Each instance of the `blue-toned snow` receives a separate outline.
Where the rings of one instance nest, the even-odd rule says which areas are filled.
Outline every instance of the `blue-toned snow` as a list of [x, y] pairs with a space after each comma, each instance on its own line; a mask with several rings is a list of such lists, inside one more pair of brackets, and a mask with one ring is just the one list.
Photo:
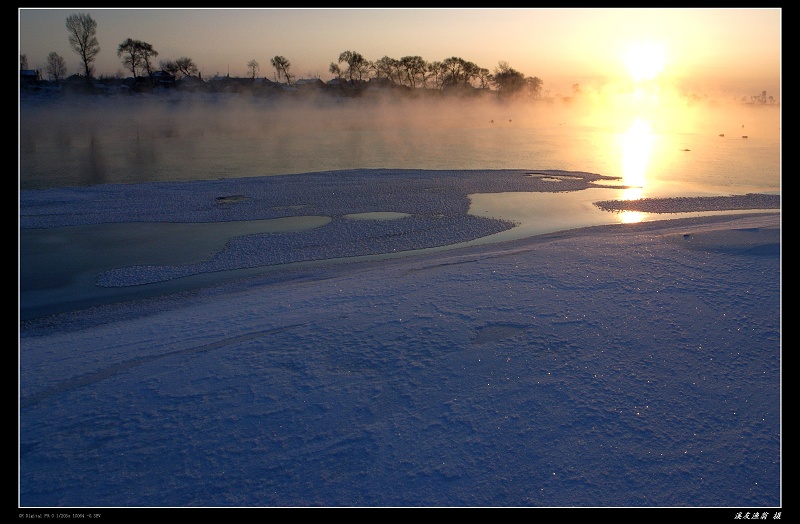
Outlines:
[[[20, 326], [19, 501], [23, 507], [508, 506], [563, 507], [730, 507], [760, 510], [781, 506], [781, 297], [780, 214], [707, 217], [588, 228], [406, 257], [300, 266], [193, 291], [72, 312]], [[20, 192], [20, 228], [42, 228], [103, 223], [259, 220], [301, 215], [332, 217], [330, 224], [300, 232], [241, 236], [205, 262], [180, 266], [135, 266], [97, 276], [99, 285], [129, 285], [197, 272], [435, 246], [477, 238], [514, 226], [509, 222], [467, 215], [465, 195], [478, 192], [546, 190], [547, 179], [525, 173], [558, 175], [564, 172], [402, 172], [356, 171], [318, 174], [313, 184], [291, 176], [202, 182], [104, 186]], [[558, 190], [604, 181], [599, 175], [559, 178]], [[375, 212], [407, 213], [389, 220], [357, 220], [345, 215]]]

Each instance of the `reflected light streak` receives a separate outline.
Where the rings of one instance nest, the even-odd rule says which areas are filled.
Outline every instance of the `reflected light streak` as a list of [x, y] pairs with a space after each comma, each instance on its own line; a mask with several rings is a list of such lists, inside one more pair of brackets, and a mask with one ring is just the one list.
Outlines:
[[[641, 118], [636, 118], [626, 133], [622, 137], [622, 168], [624, 185], [633, 187], [623, 190], [621, 196], [622, 200], [633, 200], [641, 198], [646, 184], [646, 172], [654, 140], [651, 123]], [[620, 223], [633, 223], [642, 221], [646, 215], [639, 212], [625, 211], [619, 214]]]
[[631, 125], [626, 134], [622, 136], [622, 163], [623, 183], [628, 186], [635, 186], [625, 198], [630, 199], [639, 197], [646, 182], [646, 171], [654, 139], [651, 124], [638, 117]]
[[636, 211], [621, 211], [618, 215], [618, 219], [620, 223], [627, 224], [634, 223], [638, 223], [643, 221], [647, 215], [644, 213]]

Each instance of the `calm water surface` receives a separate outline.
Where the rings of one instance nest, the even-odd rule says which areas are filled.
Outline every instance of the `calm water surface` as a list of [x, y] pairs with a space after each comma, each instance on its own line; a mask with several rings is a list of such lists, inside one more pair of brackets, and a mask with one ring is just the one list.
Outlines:
[[623, 177], [625, 182], [642, 186], [641, 196], [683, 196], [780, 191], [780, 108], [776, 106], [747, 106], [739, 104], [664, 107], [620, 110], [616, 108], [541, 102], [517, 106], [463, 102], [456, 104], [413, 103], [383, 104], [348, 100], [330, 107], [295, 104], [272, 105], [266, 102], [234, 98], [223, 101], [184, 101], [154, 98], [134, 99], [123, 97], [67, 101], [22, 100], [20, 114], [20, 189], [179, 180], [201, 180], [365, 168], [459, 169], [558, 169], [584, 171]]
[[[60, 102], [23, 100], [20, 107], [20, 190], [92, 185], [248, 177], [363, 168], [398, 168], [444, 170], [507, 169], [556, 169], [582, 171], [614, 176], [631, 189], [591, 189], [577, 192], [470, 195], [472, 214], [515, 220], [521, 226], [473, 243], [493, 242], [578, 227], [665, 217], [600, 211], [592, 202], [601, 200], [781, 192], [781, 140], [779, 107], [731, 105], [665, 108], [607, 107], [600, 109], [578, 104], [540, 102], [523, 106], [488, 104], [383, 104], [346, 101], [332, 106], [288, 105], [276, 106], [260, 101], [234, 99], [206, 101], [122, 98]], [[124, 252], [108, 248], [109, 239], [140, 235], [141, 231], [101, 226], [21, 233], [21, 306], [25, 317], [209, 284], [208, 276], [120, 291], [96, 288], [92, 280], [98, 271], [119, 265]], [[188, 263], [224, 240], [264, 225], [220, 226], [210, 238], [205, 230], [197, 235], [179, 225], [146, 225], [147, 241], [138, 243], [138, 263], [160, 263], [164, 244], [176, 235], [197, 239], [196, 248], [175, 263]]]

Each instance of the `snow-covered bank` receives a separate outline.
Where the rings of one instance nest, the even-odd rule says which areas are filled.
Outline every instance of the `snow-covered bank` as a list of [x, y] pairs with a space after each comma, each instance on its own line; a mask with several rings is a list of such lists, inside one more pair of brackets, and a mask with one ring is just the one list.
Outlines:
[[[77, 312], [25, 333], [20, 340], [20, 506], [663, 506], [768, 508], [781, 506], [781, 318], [780, 215], [713, 217], [590, 228], [418, 256], [296, 268], [169, 297]], [[220, 221], [235, 208], [250, 220], [273, 218], [288, 206], [222, 182], [207, 193], [157, 191], [121, 206], [112, 187], [75, 189], [72, 202], [45, 202], [48, 192], [23, 192], [21, 227], [138, 220]], [[439, 213], [455, 190], [431, 184], [420, 172], [417, 202], [408, 203], [389, 189], [381, 206], [365, 199], [382, 183], [363, 188], [348, 183], [348, 198], [309, 189], [308, 205], [323, 206], [326, 217], [361, 212]], [[465, 217], [463, 197], [471, 188], [453, 201], [453, 216]], [[550, 183], [540, 177], [514, 176], [515, 183]], [[587, 182], [564, 178], [558, 187]]]

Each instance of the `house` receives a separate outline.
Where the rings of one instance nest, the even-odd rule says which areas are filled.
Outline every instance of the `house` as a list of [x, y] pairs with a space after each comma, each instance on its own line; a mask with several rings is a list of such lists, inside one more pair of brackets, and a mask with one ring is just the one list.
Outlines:
[[294, 85], [299, 89], [320, 89], [325, 87], [325, 83], [321, 79], [317, 78], [313, 78], [309, 79], [299, 79], [294, 82]]
[[188, 75], [176, 80], [175, 84], [178, 89], [190, 91], [204, 91], [211, 90], [207, 82], [203, 80], [200, 76], [196, 76]]
[[26, 82], [37, 82], [41, 80], [41, 73], [37, 70], [20, 70], [20, 80]]
[[167, 86], [171, 86], [175, 84], [175, 76], [165, 71], [156, 71], [152, 73], [151, 78], [157, 85]]

